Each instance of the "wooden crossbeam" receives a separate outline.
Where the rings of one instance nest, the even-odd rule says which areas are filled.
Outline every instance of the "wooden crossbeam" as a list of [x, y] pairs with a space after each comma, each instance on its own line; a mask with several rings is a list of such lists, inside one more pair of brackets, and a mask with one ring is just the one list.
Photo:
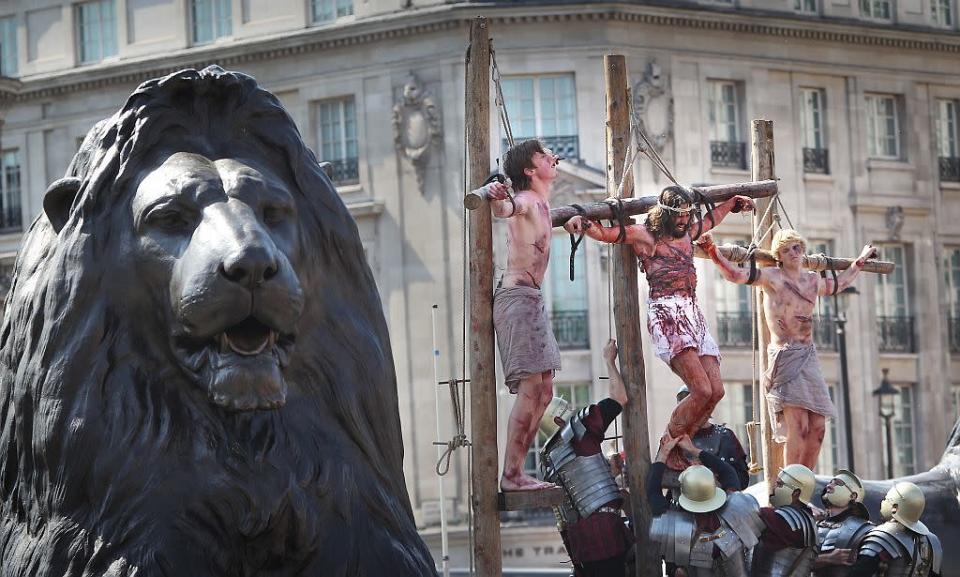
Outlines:
[[564, 501], [564, 493], [562, 488], [558, 487], [553, 488], [533, 491], [520, 491], [500, 492], [498, 496], [499, 511], [511, 511], [553, 507], [558, 506]]
[[[720, 203], [738, 195], [742, 195], [754, 198], [762, 198], [774, 196], [779, 189], [776, 180], [764, 180], [764, 181], [717, 185], [692, 188], [714, 203]], [[633, 198], [623, 198], [623, 214], [631, 216], [647, 212], [657, 204], [659, 195]], [[573, 216], [580, 214], [578, 210], [570, 204], [553, 208], [551, 212], [552, 223], [554, 227], [562, 226]], [[584, 205], [585, 217], [591, 219], [609, 219], [612, 215], [610, 206], [605, 202], [595, 202]]]
[[[838, 271], [848, 269], [856, 259], [833, 257], [826, 257], [822, 255], [806, 255], [801, 266], [809, 270], [818, 271], [830, 270], [831, 264]], [[718, 245], [717, 250], [733, 263], [743, 263], [749, 261], [749, 253], [746, 247], [735, 245]], [[867, 260], [861, 271], [882, 274], [891, 274], [895, 269], [895, 263], [886, 261], [872, 260]], [[771, 251], [757, 248], [754, 253], [758, 266], [776, 266], [777, 261]], [[695, 246], [695, 256], [701, 258], [709, 258], [706, 252], [698, 246]]]

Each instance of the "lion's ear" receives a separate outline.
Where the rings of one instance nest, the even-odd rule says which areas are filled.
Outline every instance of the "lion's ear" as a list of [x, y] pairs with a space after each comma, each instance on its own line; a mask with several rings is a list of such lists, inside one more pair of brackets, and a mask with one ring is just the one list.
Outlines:
[[77, 177], [66, 177], [57, 180], [48, 187], [43, 200], [43, 209], [55, 231], [59, 233], [67, 221], [72, 204], [83, 182]]

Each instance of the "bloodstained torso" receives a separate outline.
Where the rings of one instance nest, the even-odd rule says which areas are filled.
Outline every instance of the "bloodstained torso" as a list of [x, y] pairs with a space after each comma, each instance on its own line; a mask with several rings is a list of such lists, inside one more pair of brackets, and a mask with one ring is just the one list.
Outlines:
[[818, 273], [802, 271], [798, 280], [791, 279], [782, 271], [777, 271], [777, 275], [770, 281], [765, 289], [764, 310], [771, 333], [771, 344], [780, 347], [790, 344], [809, 344], [812, 340], [813, 322], [813, 314], [816, 304], [819, 281]]
[[526, 286], [540, 289], [542, 285], [549, 259], [552, 226], [549, 202], [530, 191], [520, 192], [531, 205], [526, 214], [508, 220], [507, 247], [507, 268], [500, 283], [503, 287]]
[[696, 270], [693, 263], [693, 245], [688, 234], [680, 238], [662, 237], [657, 239], [652, 253], [648, 254], [635, 244], [635, 252], [639, 258], [641, 268], [645, 272], [649, 287], [649, 299], [653, 300], [669, 296], [683, 296], [695, 298], [696, 280]]

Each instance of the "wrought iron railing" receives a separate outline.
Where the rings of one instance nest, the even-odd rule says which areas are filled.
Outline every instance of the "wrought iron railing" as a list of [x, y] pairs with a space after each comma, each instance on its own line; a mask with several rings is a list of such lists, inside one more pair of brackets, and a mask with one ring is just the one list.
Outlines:
[[877, 316], [877, 329], [879, 345], [879, 350], [883, 352], [915, 352], [913, 316]]
[[960, 182], [960, 158], [956, 157], [939, 157], [939, 173], [941, 181], [945, 181]]
[[746, 168], [746, 143], [742, 142], [716, 141], [711, 141], [710, 145], [711, 149], [711, 160], [712, 166], [717, 167], [744, 169]]
[[814, 173], [829, 174], [829, 158], [828, 149], [822, 148], [803, 148], [803, 154], [804, 172], [809, 173]]
[[332, 179], [335, 184], [348, 184], [358, 182], [359, 178], [359, 163], [357, 158], [346, 158], [344, 159], [329, 160], [333, 168], [333, 172]]
[[[567, 160], [574, 161], [579, 160], [579, 139], [578, 135], [568, 135], [566, 136], [560, 136], [538, 137], [544, 146], [550, 149], [556, 154]], [[504, 151], [508, 149], [509, 145], [507, 139], [502, 139], [501, 146]], [[515, 137], [515, 142], [519, 142], [533, 137]]]
[[553, 311], [551, 315], [552, 327], [559, 346], [560, 350], [583, 349], [589, 349], [588, 311]]
[[724, 347], [751, 348], [753, 339], [752, 328], [753, 317], [749, 311], [744, 311], [740, 312], [720, 312], [716, 313], [717, 320], [716, 331], [718, 345]]
[[5, 195], [0, 198], [0, 230], [7, 231], [14, 230], [18, 230], [22, 228], [22, 213], [19, 198], [13, 199]]
[[814, 342], [818, 349], [823, 350], [837, 350], [838, 346], [838, 336], [836, 330], [836, 323], [835, 319], [828, 317], [815, 317], [813, 327], [813, 336]]
[[960, 318], [954, 317], [950, 317], [948, 320], [949, 342], [949, 348], [951, 353], [960, 353]]

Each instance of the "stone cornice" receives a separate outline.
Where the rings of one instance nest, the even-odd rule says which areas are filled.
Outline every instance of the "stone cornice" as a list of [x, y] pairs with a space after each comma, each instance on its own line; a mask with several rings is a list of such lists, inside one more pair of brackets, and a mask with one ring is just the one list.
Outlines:
[[26, 78], [21, 82], [0, 86], [0, 101], [31, 101], [71, 92], [94, 90], [118, 84], [132, 84], [187, 67], [199, 67], [214, 63], [229, 67], [251, 62], [273, 60], [285, 57], [463, 28], [477, 15], [487, 16], [496, 25], [513, 26], [557, 22], [586, 21], [635, 23], [654, 26], [710, 31], [918, 51], [960, 54], [960, 36], [929, 30], [912, 31], [863, 23], [835, 23], [825, 19], [800, 19], [772, 14], [759, 15], [755, 12], [719, 11], [700, 8], [613, 3], [593, 3], [581, 4], [543, 2], [534, 4], [496, 3], [460, 3], [418, 10], [408, 10], [327, 26], [311, 28], [213, 46], [182, 49], [164, 55], [132, 58]]

